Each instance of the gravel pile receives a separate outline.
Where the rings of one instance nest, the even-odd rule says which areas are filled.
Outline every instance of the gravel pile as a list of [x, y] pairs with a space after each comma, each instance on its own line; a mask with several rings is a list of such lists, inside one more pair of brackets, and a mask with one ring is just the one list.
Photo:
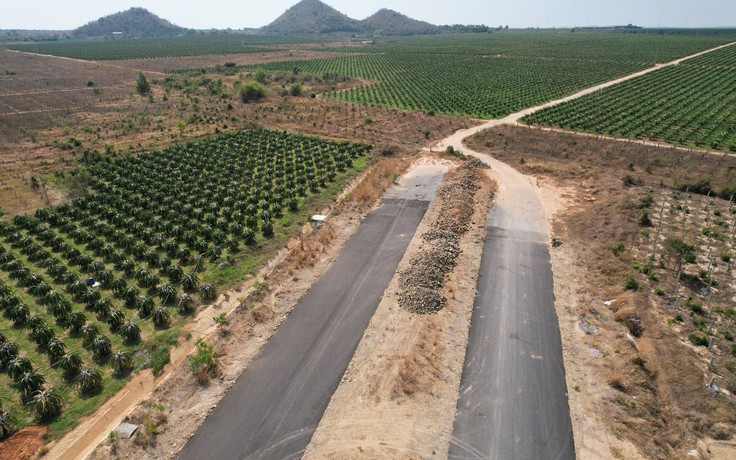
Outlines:
[[412, 257], [408, 268], [400, 272], [398, 300], [401, 307], [414, 313], [425, 314], [435, 313], [444, 307], [447, 299], [440, 293], [446, 277], [455, 267], [460, 253], [460, 239], [468, 230], [473, 211], [474, 196], [479, 187], [478, 182], [480, 178], [477, 172], [478, 162], [483, 168], [485, 165], [478, 160], [469, 160], [456, 169], [455, 173], [443, 186], [438, 193], [439, 212], [437, 217], [431, 224], [431, 229], [422, 235], [423, 244], [419, 252]]

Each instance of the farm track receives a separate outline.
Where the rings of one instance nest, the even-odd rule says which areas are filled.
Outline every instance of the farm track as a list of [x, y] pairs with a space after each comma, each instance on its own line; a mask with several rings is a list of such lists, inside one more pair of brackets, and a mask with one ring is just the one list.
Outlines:
[[[60, 56], [28, 52], [9, 49], [5, 51], [21, 54], [59, 59], [88, 64], [92, 63], [121, 70], [129, 71], [133, 70], [129, 67], [123, 66], [121, 65], [111, 64], [105, 61], [96, 61]], [[145, 70], [144, 73], [163, 77], [166, 73], [150, 70]]]

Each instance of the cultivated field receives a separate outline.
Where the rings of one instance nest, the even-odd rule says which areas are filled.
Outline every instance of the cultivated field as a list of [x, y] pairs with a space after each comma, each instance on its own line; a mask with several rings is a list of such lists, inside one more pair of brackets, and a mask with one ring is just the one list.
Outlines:
[[279, 45], [291, 44], [296, 45], [312, 43], [326, 43], [331, 39], [322, 37], [288, 36], [265, 36], [221, 33], [223, 34], [191, 34], [175, 37], [143, 38], [131, 40], [68, 40], [53, 42], [5, 45], [4, 48], [40, 54], [44, 54], [88, 60], [110, 60], [161, 57], [192, 56], [214, 54], [232, 54], [255, 53], [274, 50]]
[[521, 120], [526, 124], [549, 126], [575, 131], [598, 133], [618, 137], [655, 140], [673, 144], [725, 151], [736, 151], [736, 92], [732, 91], [736, 84], [736, 46], [731, 46], [683, 62], [596, 92], [586, 97], [540, 111]]
[[261, 130], [230, 134], [154, 153], [112, 161], [104, 157], [94, 158], [90, 167], [68, 173], [94, 193], [53, 209], [39, 209], [34, 217], [18, 216], [2, 226], [0, 250], [0, 304], [4, 332], [0, 339], [0, 368], [4, 370], [0, 398], [26, 425], [41, 403], [35, 395], [38, 390], [64, 395], [64, 407], [39, 413], [41, 420], [52, 420], [51, 434], [62, 432], [120, 388], [132, 370], [153, 367], [156, 374], [168, 360], [168, 349], [198, 305], [216, 299], [217, 288], [228, 288], [265, 263], [263, 247], [283, 244], [345, 181], [364, 166], [368, 145], [340, 143]]
[[384, 44], [333, 50], [357, 52], [355, 56], [302, 62], [284, 62], [263, 66], [268, 69], [306, 73], [347, 75], [371, 80], [375, 83], [342, 91], [328, 93], [324, 96], [341, 101], [357, 102], [429, 112], [471, 116], [477, 118], [497, 118], [651, 66], [658, 62], [664, 62], [732, 41], [736, 35], [647, 35], [611, 33], [564, 33], [541, 32], [482, 35], [462, 37], [425, 37], [400, 40]]

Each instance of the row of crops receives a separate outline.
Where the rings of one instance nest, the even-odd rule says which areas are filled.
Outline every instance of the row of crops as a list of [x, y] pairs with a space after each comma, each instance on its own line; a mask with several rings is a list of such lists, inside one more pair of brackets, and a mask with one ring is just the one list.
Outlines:
[[629, 138], [656, 140], [674, 144], [724, 151], [736, 152], [736, 46], [729, 46], [720, 50], [700, 56], [596, 92], [584, 97], [534, 113], [521, 120], [525, 123]]
[[218, 270], [220, 265], [273, 235], [278, 222], [294, 216], [309, 195], [317, 195], [351, 167], [354, 160], [368, 152], [369, 146], [257, 129], [212, 138], [134, 157], [99, 162], [76, 174], [84, 174], [93, 192], [53, 209], [38, 209], [33, 216], [19, 216], [0, 225], [0, 381], [0, 400], [12, 401], [18, 413], [51, 420], [64, 409], [100, 394], [105, 387], [118, 388], [132, 369], [147, 365], [140, 351], [173, 325], [185, 323], [200, 303], [214, 300], [217, 287], [202, 280], [210, 272]]
[[47, 54], [89, 60], [115, 60], [141, 58], [193, 56], [213, 54], [229, 54], [252, 53], [274, 51], [271, 45], [318, 43], [327, 39], [313, 36], [267, 36], [219, 33], [217, 34], [193, 34], [171, 37], [95, 40], [64, 40], [23, 44], [10, 44], [2, 47], [32, 53]]
[[455, 115], [470, 115], [477, 118], [497, 118], [651, 66], [656, 62], [672, 60], [734, 39], [736, 35], [669, 36], [624, 34], [594, 34], [510, 33], [506, 34], [442, 37], [428, 37], [410, 38], [376, 46], [341, 49], [355, 52], [350, 56], [306, 61], [273, 63], [263, 66], [267, 70], [300, 72], [320, 75], [334, 74], [373, 80], [370, 84], [337, 92], [327, 93], [325, 97], [337, 100]]

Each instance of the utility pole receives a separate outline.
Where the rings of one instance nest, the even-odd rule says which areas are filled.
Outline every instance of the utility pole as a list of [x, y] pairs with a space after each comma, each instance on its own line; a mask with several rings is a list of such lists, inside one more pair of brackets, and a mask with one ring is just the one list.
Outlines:
[[663, 212], [665, 204], [665, 200], [663, 199], [661, 204], [659, 216], [656, 235], [651, 248], [649, 259], [650, 264], [654, 262], [655, 252], [662, 226]]

